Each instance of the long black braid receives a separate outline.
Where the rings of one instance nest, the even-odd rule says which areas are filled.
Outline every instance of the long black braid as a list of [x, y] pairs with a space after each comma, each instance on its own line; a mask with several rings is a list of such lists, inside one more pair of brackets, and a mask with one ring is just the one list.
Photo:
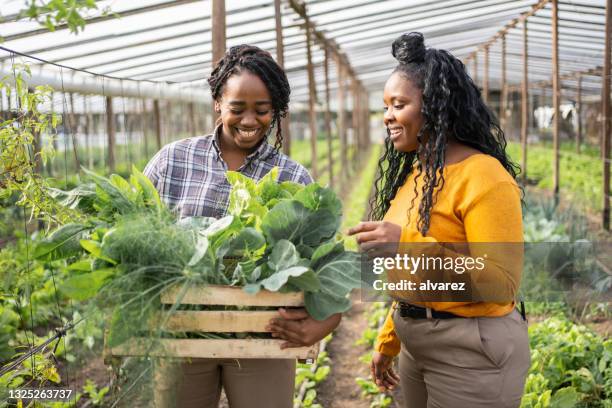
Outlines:
[[[415, 198], [417, 194], [416, 179], [423, 176], [422, 198], [418, 211], [417, 228], [424, 237], [429, 230], [431, 209], [435, 204], [437, 194], [444, 185], [443, 171], [446, 145], [451, 138], [496, 158], [515, 180], [519, 172], [519, 166], [512, 162], [505, 152], [506, 142], [504, 134], [495, 115], [482, 100], [480, 91], [467, 73], [462, 62], [447, 51], [425, 47], [423, 34], [414, 32], [399, 37], [393, 42], [392, 53], [399, 63], [394, 71], [402, 74], [422, 91], [422, 112], [424, 123], [417, 136], [418, 146], [416, 151], [407, 153], [395, 150], [388, 133], [385, 142], [385, 151], [378, 164], [378, 174], [375, 183], [375, 194], [370, 203], [370, 218], [376, 220], [381, 220], [390, 207], [390, 203], [413, 170], [417, 169], [414, 188]], [[413, 198], [409, 212], [415, 206]]]
[[218, 62], [207, 81], [210, 87], [212, 96], [215, 101], [219, 101], [223, 93], [223, 88], [229, 77], [246, 70], [260, 78], [265, 85], [271, 97], [273, 116], [271, 128], [276, 127], [276, 140], [274, 146], [276, 153], [282, 148], [283, 141], [281, 119], [286, 116], [290, 97], [290, 87], [284, 70], [278, 65], [269, 52], [252, 45], [238, 45], [230, 48]]

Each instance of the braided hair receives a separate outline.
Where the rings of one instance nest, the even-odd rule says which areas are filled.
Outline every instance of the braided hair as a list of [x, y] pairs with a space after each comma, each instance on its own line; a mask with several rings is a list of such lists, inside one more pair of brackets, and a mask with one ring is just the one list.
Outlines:
[[392, 55], [400, 62], [392, 73], [400, 73], [422, 91], [422, 105], [423, 125], [417, 135], [418, 146], [416, 151], [402, 152], [395, 150], [388, 131], [385, 140], [385, 151], [378, 164], [378, 174], [375, 183], [375, 194], [370, 202], [370, 217], [375, 220], [381, 220], [390, 207], [390, 203], [415, 167], [417, 171], [414, 188], [414, 195], [409, 212], [412, 210], [417, 193], [416, 179], [423, 176], [422, 198], [418, 210], [417, 228], [424, 237], [429, 230], [431, 209], [435, 204], [437, 194], [444, 185], [443, 169], [445, 162], [445, 150], [450, 138], [496, 158], [515, 180], [519, 172], [519, 167], [509, 159], [505, 151], [506, 143], [504, 134], [495, 115], [482, 100], [480, 91], [467, 73], [462, 62], [447, 51], [425, 47], [423, 34], [415, 32], [399, 36], [392, 44]]
[[246, 70], [260, 78], [265, 85], [270, 95], [273, 113], [271, 128], [276, 127], [276, 140], [274, 146], [276, 153], [282, 148], [282, 130], [280, 124], [281, 119], [287, 115], [290, 93], [290, 87], [285, 72], [272, 57], [270, 53], [255, 46], [245, 44], [231, 47], [218, 62], [207, 81], [209, 85], [213, 99], [217, 102], [222, 97], [223, 88], [229, 77]]

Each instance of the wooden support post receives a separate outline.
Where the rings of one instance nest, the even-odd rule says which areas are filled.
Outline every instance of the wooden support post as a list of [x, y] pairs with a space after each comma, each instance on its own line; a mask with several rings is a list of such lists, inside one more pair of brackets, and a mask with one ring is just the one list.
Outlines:
[[176, 135], [179, 133], [180, 129], [176, 124], [176, 123], [173, 119], [173, 107], [171, 101], [167, 100], [165, 102], [165, 121], [164, 121], [166, 132], [162, 136], [162, 143], [165, 144], [170, 142], [171, 138], [176, 138]]
[[107, 163], [109, 170], [112, 174], [115, 170], [115, 130], [116, 132], [115, 124], [115, 120], [113, 108], [113, 98], [110, 96], [106, 96], [106, 112], [107, 126], [108, 148], [108, 152]]
[[506, 131], [506, 118], [507, 100], [506, 77], [506, 40], [505, 35], [502, 35], [501, 40], [501, 78], [500, 101], [500, 111], [499, 115], [500, 123], [502, 130]]
[[521, 166], [523, 183], [526, 183], [527, 177], [527, 147], [528, 125], [528, 45], [527, 19], [525, 19], [523, 23], [523, 75], [521, 87], [521, 135], [522, 155]]
[[75, 172], [79, 173], [81, 168], [79, 159], [78, 154], [78, 144], [77, 140], [78, 134], [78, 124], [76, 123], [76, 119], [74, 101], [74, 94], [70, 92], [69, 96], [70, 106], [70, 115], [69, 113], [70, 122], [69, 127], [72, 138], [72, 143], [73, 151], [75, 166]]
[[[42, 136], [39, 130], [32, 126], [31, 132], [33, 137], [33, 148], [31, 160], [35, 163], [34, 170], [36, 174], [42, 175], [43, 170], [43, 166], [42, 159], [40, 156], [42, 148]], [[34, 93], [34, 89], [31, 88], [27, 91], [30, 93]], [[29, 118], [35, 120], [32, 114], [28, 114]]]
[[483, 85], [483, 96], [485, 104], [489, 104], [489, 46], [484, 47], [484, 62]]
[[365, 130], [365, 146], [368, 150], [371, 142], [370, 125], [370, 116], [369, 99], [369, 95], [366, 89], [364, 87], [364, 109], [365, 111], [364, 116], [365, 124], [364, 122]]
[[577, 121], [576, 142], [576, 153], [580, 153], [581, 144], [582, 138], [582, 75], [578, 75], [577, 80], [577, 92], [576, 109]]
[[474, 83], [478, 86], [478, 51], [475, 51], [473, 55], [473, 79]]
[[189, 132], [190, 136], [196, 136], [197, 134], [197, 129], [194, 103], [189, 101], [188, 105], [189, 119]]
[[351, 170], [355, 170], [358, 159], [358, 149], [360, 137], [359, 120], [359, 107], [358, 88], [358, 84], [355, 76], [351, 74], [351, 87], [352, 109], [352, 125], [353, 133], [352, 144], [351, 148], [352, 148], [353, 155], [350, 161], [351, 166]]
[[149, 144], [148, 129], [149, 129], [147, 117], [147, 103], [145, 99], [141, 99], [141, 110], [140, 121], [143, 137], [143, 141], [144, 157], [148, 159], [149, 157]]
[[[211, 29], [212, 39], [212, 67], [215, 68], [219, 60], [224, 56], [226, 48], [226, 23], [225, 0], [212, 0], [212, 7], [211, 20], [212, 24]], [[214, 102], [211, 107], [213, 116], [213, 121], [217, 119], [218, 115], [214, 108]]]
[[558, 43], [558, 0], [551, 0], [552, 8], [552, 47], [553, 89], [553, 148], [554, 152], [553, 163], [553, 191], [555, 196], [555, 200], [558, 200], [559, 188], [559, 145], [560, 101], [560, 89]]
[[332, 189], [334, 187], [333, 168], [332, 132], [331, 127], [330, 97], [329, 82], [329, 47], [325, 45], [324, 49], [325, 53], [324, 66], [325, 88], [325, 125], [327, 136], [328, 160], [328, 164], [329, 184]]
[[606, 5], [605, 45], [604, 62], [602, 77], [603, 84], [602, 89], [602, 114], [603, 164], [603, 204], [602, 223], [605, 230], [610, 230], [610, 165], [611, 121], [611, 102], [610, 98], [612, 67], [611, 55], [612, 41], [612, 0], [607, 0]]
[[85, 127], [84, 131], [85, 135], [88, 164], [89, 170], [93, 170], [94, 165], [93, 154], [93, 144], [91, 140], [93, 131], [92, 128], [92, 124], [93, 120], [92, 115], [89, 111], [89, 107], [87, 101], [87, 95], [83, 95], [83, 105], [85, 120]]
[[309, 90], [309, 119], [311, 143], [311, 175], [316, 180], [318, 171], [317, 164], [317, 129], [315, 103], [316, 103], [316, 89], [314, 73], [314, 68], [312, 62], [312, 49], [311, 51], [312, 38], [311, 25], [309, 20], [306, 20], [306, 40], [307, 62], [307, 66]]
[[157, 149], [160, 150], [162, 146], [162, 140], [161, 133], [162, 135], [161, 113], [159, 104], [159, 100], [154, 100], [153, 105], [155, 123], [156, 137]]
[[[284, 68], [284, 54], [283, 31], [282, 23], [281, 0], [274, 0], [275, 16], [276, 46], [277, 62], [281, 68]], [[281, 132], [283, 140], [283, 145], [282, 150], [286, 155], [290, 155], [291, 146], [290, 125], [290, 119], [289, 112], [287, 112], [286, 116], [281, 119]]]
[[340, 56], [336, 53], [336, 64], [338, 79], [338, 88], [337, 93], [338, 103], [337, 122], [338, 136], [340, 143], [341, 171], [341, 182], [346, 181], [348, 176], [347, 171], [347, 165], [348, 161], [347, 157], [346, 134], [345, 92], [344, 73], [344, 68]]

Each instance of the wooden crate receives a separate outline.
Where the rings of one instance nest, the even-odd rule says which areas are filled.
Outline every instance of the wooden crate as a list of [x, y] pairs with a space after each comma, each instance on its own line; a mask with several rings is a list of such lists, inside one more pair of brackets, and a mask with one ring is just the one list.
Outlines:
[[[143, 338], [135, 338], [112, 348], [105, 346], [105, 356], [107, 360], [115, 356], [145, 356], [192, 358], [259, 358], [282, 359], [300, 359], [311, 363], [317, 357], [319, 345], [281, 350], [280, 346], [285, 340], [273, 339], [157, 339], [153, 341]], [[179, 311], [174, 312], [168, 319], [164, 327], [165, 332], [263, 333], [270, 319], [280, 316], [276, 310], [214, 311]], [[263, 307], [298, 307], [304, 305], [303, 292], [279, 293], [262, 290], [255, 295], [246, 294], [241, 287], [211, 286], [194, 287], [187, 290], [180, 303], [184, 305], [234, 306]], [[161, 294], [161, 304], [175, 305], [180, 288], [172, 288]]]

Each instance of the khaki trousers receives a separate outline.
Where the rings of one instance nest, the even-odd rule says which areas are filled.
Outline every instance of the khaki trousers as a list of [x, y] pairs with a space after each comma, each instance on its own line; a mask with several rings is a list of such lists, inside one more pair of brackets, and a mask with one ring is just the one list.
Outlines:
[[156, 363], [154, 379], [154, 396], [156, 408], [218, 408], [222, 386], [231, 408], [292, 408], [293, 402], [296, 360], [283, 359], [192, 359], [179, 362], [160, 358]]
[[422, 319], [402, 318], [397, 309], [393, 315], [395, 330], [402, 344], [399, 362], [400, 381], [406, 408], [515, 408], [520, 406], [525, 380], [530, 363], [530, 359], [527, 324], [516, 310], [503, 317], [488, 317], [441, 319]]

